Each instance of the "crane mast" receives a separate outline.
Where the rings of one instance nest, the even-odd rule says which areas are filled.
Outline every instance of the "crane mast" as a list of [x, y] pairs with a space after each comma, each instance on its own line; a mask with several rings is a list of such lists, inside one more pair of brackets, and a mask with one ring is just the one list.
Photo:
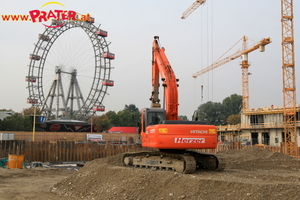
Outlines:
[[258, 49], [262, 52], [264, 51], [264, 46], [270, 43], [272, 43], [271, 42], [270, 38], [265, 38], [259, 42], [259, 43], [248, 49], [247, 44], [247, 39], [245, 35], [243, 38], [243, 47], [241, 56], [242, 60], [241, 61], [242, 77], [242, 109], [243, 113], [250, 107], [249, 104], [249, 74], [248, 69], [250, 65], [248, 61], [248, 53], [249, 53]]
[[284, 124], [285, 146], [286, 154], [296, 157], [298, 157], [297, 138], [296, 113], [296, 96], [295, 73], [294, 48], [294, 41], [293, 18], [293, 0], [281, 0], [281, 14], [282, 36], [282, 64], [283, 86], [283, 90], [284, 112]]

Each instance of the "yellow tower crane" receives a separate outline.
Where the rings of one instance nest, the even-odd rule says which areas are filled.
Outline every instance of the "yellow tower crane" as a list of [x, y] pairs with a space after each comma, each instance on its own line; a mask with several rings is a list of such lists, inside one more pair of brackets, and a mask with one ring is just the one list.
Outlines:
[[295, 73], [294, 46], [294, 40], [293, 17], [293, 0], [281, 0], [281, 14], [282, 36], [282, 64], [283, 86], [284, 113], [284, 125], [285, 147], [285, 153], [289, 155], [294, 157], [298, 157], [297, 139], [296, 110], [296, 96]]
[[194, 11], [201, 5], [205, 3], [207, 1], [205, 0], [196, 0], [182, 15], [181, 19], [185, 19]]
[[248, 37], [244, 36], [240, 39], [243, 40], [242, 52], [240, 50], [233, 54], [221, 60], [219, 60], [215, 62], [209, 66], [193, 74], [193, 78], [197, 78], [198, 76], [203, 74], [214, 69], [235, 59], [239, 57], [241, 57], [241, 63], [240, 63], [242, 71], [242, 108], [243, 114], [248, 108], [249, 110], [249, 86], [248, 81], [249, 83], [248, 74], [249, 76], [248, 69], [250, 65], [248, 61], [248, 53], [249, 53], [258, 49], [262, 52], [265, 50], [264, 46], [270, 44], [271, 42], [270, 38], [265, 38], [250, 48], [248, 50], [247, 45], [247, 38]]
[[[296, 116], [296, 90], [295, 73], [294, 44], [294, 40], [293, 15], [294, 17], [293, 8], [293, 0], [281, 0], [281, 11], [282, 51], [282, 67], [283, 85], [284, 117], [283, 123], [284, 125], [285, 151], [285, 153], [289, 155], [294, 157], [298, 157], [297, 131]], [[196, 0], [182, 15], [181, 19], [185, 19], [195, 10], [207, 0]], [[229, 61], [236, 56], [234, 54], [233, 57], [229, 57], [222, 62], [229, 62], [227, 61], [229, 58]], [[247, 106], [247, 103], [243, 101], [243, 106]], [[218, 62], [221, 64], [221, 61]]]

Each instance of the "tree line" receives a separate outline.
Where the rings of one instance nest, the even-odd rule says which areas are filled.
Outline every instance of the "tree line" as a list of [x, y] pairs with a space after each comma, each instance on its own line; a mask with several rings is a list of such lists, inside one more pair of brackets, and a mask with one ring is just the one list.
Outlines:
[[116, 126], [123, 127], [136, 127], [138, 123], [140, 118], [139, 119], [140, 112], [138, 108], [133, 104], [129, 104], [124, 106], [126, 107], [122, 110], [117, 112], [117, 113], [114, 111], [110, 111], [100, 116], [92, 116], [89, 121], [91, 124], [92, 122], [95, 127], [95, 128], [98, 132], [102, 132], [108, 130], [112, 127]]
[[[216, 125], [235, 124], [240, 124], [240, 113], [242, 102], [242, 95], [233, 94], [222, 101], [222, 103], [218, 102], [209, 102], [199, 105], [196, 111], [192, 116], [192, 120], [200, 121], [204, 121], [208, 124]], [[92, 116], [89, 120], [90, 123], [92, 123], [97, 131], [100, 132], [106, 131], [115, 126], [124, 127], [136, 127], [140, 119], [140, 110], [133, 104], [125, 105], [123, 110], [117, 112], [113, 111], [109, 111], [103, 115], [97, 116]], [[1, 120], [0, 121], [0, 131], [32, 131], [33, 108], [27, 108], [29, 109], [24, 109], [23, 113], [16, 113]], [[187, 116], [179, 115], [178, 119], [188, 120]], [[36, 112], [40, 114], [40, 110], [37, 109]]]
[[233, 94], [232, 95], [226, 98], [222, 102], [212, 102], [210, 101], [206, 103], [200, 105], [196, 111], [193, 116], [193, 120], [200, 121], [204, 121], [208, 124], [215, 125], [224, 125], [228, 124], [235, 125], [240, 123], [241, 121], [241, 115], [240, 115], [242, 103], [242, 95]]

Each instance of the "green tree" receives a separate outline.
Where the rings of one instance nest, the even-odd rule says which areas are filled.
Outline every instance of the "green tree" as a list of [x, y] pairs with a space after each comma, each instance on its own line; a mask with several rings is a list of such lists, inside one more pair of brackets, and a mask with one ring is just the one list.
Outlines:
[[110, 111], [105, 114], [109, 122], [109, 126], [106, 126], [106, 128], [110, 128], [114, 126], [120, 126], [133, 127], [137, 126], [138, 122], [139, 122], [140, 114], [139, 109], [133, 104], [128, 104], [130, 105], [125, 105], [124, 109], [120, 111], [117, 113], [113, 111]]
[[138, 123], [140, 119], [140, 112], [138, 108], [133, 104], [128, 104], [130, 105], [125, 105], [125, 108], [121, 111], [118, 112], [119, 122], [120, 126], [124, 126], [133, 127], [137, 126]]
[[241, 123], [241, 115], [239, 114], [235, 115], [230, 115], [227, 119], [227, 124], [236, 125]]
[[107, 112], [106, 114], [109, 120], [110, 126], [117, 126], [119, 123], [119, 118], [117, 114], [115, 113], [117, 112], [111, 111]]
[[128, 104], [130, 105], [125, 105], [124, 111], [125, 110], [127, 110], [133, 113], [139, 113], [139, 109], [133, 104]]
[[[209, 124], [216, 125], [223, 125], [227, 123], [229, 123], [228, 121], [228, 117], [232, 115], [237, 115], [239, 114], [241, 110], [242, 100], [242, 95], [233, 94], [232, 95], [226, 98], [221, 102], [223, 103], [216, 102], [212, 102], [210, 101], [206, 103], [199, 106], [197, 110], [193, 115], [193, 120], [204, 121], [205, 121]], [[230, 117], [229, 121], [230, 119], [230, 124], [237, 123], [238, 123], [238, 116], [234, 116], [236, 117]]]
[[222, 104], [218, 102], [212, 102], [210, 101], [206, 103], [199, 106], [197, 111], [198, 121], [204, 121], [212, 125], [221, 125], [225, 124], [226, 120], [226, 118], [224, 115], [224, 110]]
[[235, 115], [240, 113], [241, 111], [242, 101], [242, 97], [241, 95], [233, 94], [232, 95], [224, 99], [222, 103], [224, 107], [225, 113], [225, 114], [227, 117], [231, 115]]
[[119, 126], [122, 126], [133, 127], [137, 126], [137, 119], [136, 121], [134, 113], [129, 111], [130, 110], [121, 110], [123, 111], [119, 111], [117, 115], [118, 115], [119, 119]]
[[109, 129], [109, 119], [107, 115], [105, 114], [104, 114], [100, 116], [93, 116], [91, 119], [96, 131], [98, 132], [102, 132]]
[[16, 113], [11, 116], [9, 116], [3, 119], [3, 121], [1, 121], [1, 131], [31, 131], [32, 129], [32, 124], [30, 119], [28, 116], [24, 116], [20, 113]]

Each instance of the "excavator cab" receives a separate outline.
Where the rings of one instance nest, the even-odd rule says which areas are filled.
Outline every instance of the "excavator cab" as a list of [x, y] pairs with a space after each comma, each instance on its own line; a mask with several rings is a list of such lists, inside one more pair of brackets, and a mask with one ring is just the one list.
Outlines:
[[142, 116], [141, 131], [144, 132], [146, 131], [146, 127], [149, 126], [153, 125], [160, 124], [166, 119], [166, 114], [164, 109], [154, 108], [146, 108], [142, 110]]
[[145, 119], [146, 123], [147, 121], [146, 126], [151, 125], [161, 124], [164, 119], [165, 121], [165, 111], [161, 109], [149, 109], [148, 111], [147, 109], [147, 114]]
[[139, 132], [139, 136], [137, 139], [136, 144], [142, 145], [141, 144], [141, 137], [142, 133], [145, 133], [148, 126], [160, 124], [165, 120], [166, 120], [166, 114], [164, 109], [156, 108], [143, 108], [141, 112], [141, 118], [139, 123], [138, 124]]

